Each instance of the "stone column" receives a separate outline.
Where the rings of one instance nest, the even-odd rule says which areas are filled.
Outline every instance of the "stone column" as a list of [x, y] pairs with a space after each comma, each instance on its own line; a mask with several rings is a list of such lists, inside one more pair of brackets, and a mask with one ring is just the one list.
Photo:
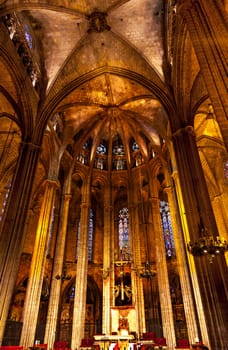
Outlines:
[[135, 304], [138, 328], [137, 331], [139, 337], [141, 337], [142, 333], [146, 331], [145, 316], [144, 296], [143, 289], [143, 284], [141, 276], [140, 278], [140, 273], [142, 265], [141, 260], [140, 238], [139, 225], [139, 213], [140, 207], [139, 209], [140, 204], [137, 197], [137, 192], [138, 194], [137, 188], [140, 192], [140, 184], [135, 183], [131, 178], [131, 183], [129, 193], [129, 203], [134, 203], [129, 205], [129, 214], [130, 232], [131, 244], [133, 256], [133, 264], [132, 283], [132, 289], [135, 295], [133, 295], [133, 301]]
[[42, 292], [43, 277], [46, 259], [47, 249], [51, 219], [57, 185], [57, 181], [46, 180], [45, 191], [41, 208], [39, 220], [37, 229], [35, 242], [31, 265], [28, 284], [25, 301], [24, 310], [23, 309], [24, 316], [20, 344], [25, 347], [31, 346], [34, 344], [37, 321], [40, 304], [41, 290]]
[[56, 280], [57, 275], [61, 276], [63, 268], [64, 259], [65, 245], [67, 230], [67, 222], [69, 209], [69, 205], [71, 196], [66, 189], [66, 193], [63, 194], [61, 203], [60, 218], [58, 234], [56, 245], [53, 270], [52, 277], [51, 286], [46, 324], [44, 343], [47, 344], [49, 349], [53, 349], [55, 338], [58, 316], [60, 300], [61, 286], [62, 282], [61, 278]]
[[112, 231], [114, 221], [113, 212], [113, 208], [111, 204], [111, 184], [108, 180], [105, 190], [104, 205], [104, 229], [103, 252], [103, 298], [102, 309], [103, 307], [102, 314], [102, 333], [107, 335], [110, 334], [111, 328], [111, 279], [112, 273], [111, 275], [111, 270], [113, 270], [113, 266], [111, 266], [114, 256], [113, 256], [111, 247]]
[[[182, 233], [180, 228], [179, 215], [177, 211], [177, 206], [172, 186], [165, 188], [164, 192], [166, 192], [168, 197], [168, 201], [170, 209], [170, 212], [172, 223], [176, 253], [178, 265], [178, 270], [180, 279], [181, 289], [186, 321], [189, 339], [190, 343], [194, 343], [196, 338], [200, 339], [200, 335], [198, 332], [196, 311], [193, 297], [190, 279], [189, 272], [187, 265], [187, 258], [186, 258], [184, 242]], [[177, 178], [178, 175], [176, 172], [173, 176], [175, 183], [179, 180]]]
[[24, 235], [25, 229], [31, 197], [33, 183], [35, 175], [36, 167], [38, 160], [40, 148], [34, 144], [28, 143], [22, 143], [17, 164], [10, 194], [0, 235], [0, 344], [1, 344], [4, 332], [5, 325], [15, 284], [21, 253], [23, 246], [25, 234]]
[[155, 275], [157, 275], [156, 266], [156, 253], [155, 249], [150, 249], [151, 246], [153, 248], [156, 237], [156, 232], [154, 231], [153, 218], [153, 200], [150, 196], [150, 192], [149, 190], [147, 202], [144, 204], [147, 209], [147, 224], [146, 222], [147, 230], [147, 244], [149, 248], [147, 253], [149, 254], [147, 258], [150, 265], [150, 271], [152, 272], [152, 276], [148, 280], [147, 284], [148, 284], [152, 295], [150, 300], [151, 304], [150, 316], [153, 320], [154, 323], [153, 330], [159, 336], [162, 326], [162, 322], [161, 318], [159, 305], [157, 299], [157, 294], [159, 294], [157, 291], [157, 286], [156, 279]]
[[[226, 189], [224, 185], [222, 193], [218, 196], [214, 197], [212, 204], [215, 215], [216, 220], [218, 229], [221, 237], [224, 237], [228, 242], [228, 214], [227, 210], [228, 204], [228, 197]], [[228, 267], [228, 252], [226, 252], [225, 255], [227, 265]]]
[[[199, 321], [202, 337], [209, 338], [211, 343], [205, 344], [216, 350], [225, 349], [228, 342], [227, 336], [226, 326], [228, 322], [228, 316], [227, 312], [228, 308], [227, 289], [228, 281], [226, 261], [223, 255], [216, 256], [213, 260], [213, 264], [210, 264], [207, 256], [195, 257], [188, 253], [189, 270], [190, 269]], [[180, 183], [180, 187], [179, 192], [183, 198], [184, 209], [186, 218], [185, 222], [184, 231], [186, 243], [190, 240], [194, 241], [200, 238], [201, 232], [198, 227], [203, 223], [210, 235], [214, 237], [218, 236], [218, 232], [202, 168], [192, 127], [187, 127], [178, 131], [173, 137], [173, 143], [175, 151]]]
[[[3, 207], [5, 211], [6, 207], [5, 203], [6, 199], [6, 195], [8, 194], [9, 196], [9, 192], [10, 192], [7, 187], [8, 184], [9, 186], [9, 183], [6, 183], [5, 181], [0, 183], [0, 206], [1, 210]], [[1, 213], [2, 218], [1, 225], [3, 224], [5, 218], [4, 216], [4, 212], [3, 214]], [[0, 234], [1, 236], [1, 232]]]
[[82, 202], [81, 206], [80, 227], [80, 238], [79, 243], [77, 264], [76, 279], [75, 294], [73, 316], [72, 333], [71, 350], [79, 349], [81, 340], [84, 336], [85, 317], [86, 307], [87, 282], [88, 262], [88, 229], [89, 221], [90, 199], [90, 181], [89, 181], [83, 185]]
[[186, 23], [195, 51], [209, 96], [211, 100], [223, 138], [227, 151], [228, 149], [228, 125], [227, 121], [228, 117], [228, 101], [227, 97], [228, 85], [227, 75], [228, 39], [228, 35], [227, 28], [228, 24], [227, 17], [223, 2], [220, 0], [215, 1], [201, 0], [179, 0], [178, 2], [177, 11], [183, 18]]
[[162, 228], [161, 224], [160, 209], [160, 202], [158, 198], [154, 197], [151, 198], [152, 212], [154, 228], [155, 236], [156, 258], [157, 275], [158, 281], [159, 295], [160, 299], [162, 320], [164, 338], [165, 337], [167, 341], [168, 350], [174, 349], [176, 345], [175, 332], [171, 299], [169, 282], [167, 266], [166, 257], [165, 247]]

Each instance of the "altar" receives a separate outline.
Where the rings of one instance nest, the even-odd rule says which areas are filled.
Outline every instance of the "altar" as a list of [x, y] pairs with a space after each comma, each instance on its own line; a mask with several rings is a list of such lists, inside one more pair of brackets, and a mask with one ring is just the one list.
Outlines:
[[122, 336], [121, 332], [127, 331], [129, 333], [134, 332], [138, 333], [137, 324], [137, 316], [136, 311], [134, 306], [126, 306], [124, 307], [111, 307], [111, 333], [117, 333], [121, 335]]
[[132, 347], [131, 345], [133, 340], [134, 340], [134, 336], [129, 334], [123, 335], [116, 334], [114, 335], [94, 335], [95, 343], [95, 345], [99, 345], [100, 349], [103, 350], [114, 350], [115, 346], [117, 345], [119, 349], [124, 350], [126, 350]]

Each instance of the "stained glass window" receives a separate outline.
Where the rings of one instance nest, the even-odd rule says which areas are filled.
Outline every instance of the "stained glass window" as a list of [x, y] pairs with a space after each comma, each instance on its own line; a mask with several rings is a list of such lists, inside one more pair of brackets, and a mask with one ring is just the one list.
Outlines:
[[138, 151], [139, 150], [139, 146], [138, 146], [137, 142], [134, 142], [132, 146], [132, 150], [134, 151]]
[[113, 149], [113, 154], [116, 155], [123, 155], [125, 154], [124, 149], [124, 148], [123, 144], [119, 143], [119, 144], [114, 146]]
[[121, 248], [125, 248], [123, 247], [129, 248], [129, 237], [128, 212], [128, 208], [122, 208], [119, 212], [119, 225], [118, 229], [119, 235], [119, 247]]
[[28, 44], [31, 50], [33, 47], [33, 45], [32, 36], [30, 32], [29, 27], [28, 25], [25, 25], [25, 37]]
[[99, 154], [106, 154], [107, 153], [107, 149], [106, 148], [103, 144], [99, 144], [99, 146], [97, 148], [96, 153]]
[[75, 286], [71, 286], [70, 290], [69, 291], [69, 299], [72, 300], [74, 299], [75, 295]]
[[[115, 296], [115, 306], [123, 306], [132, 304], [132, 295], [131, 276], [128, 265], [130, 262], [129, 236], [129, 228], [128, 221], [129, 217], [128, 212], [128, 208], [123, 207], [119, 212], [118, 232], [119, 244], [119, 250], [116, 263], [115, 280], [114, 294]], [[119, 323], [119, 327], [120, 329], [124, 328], [123, 324]], [[125, 265], [122, 263], [124, 262], [127, 264]], [[125, 271], [125, 266], [127, 267]]]
[[106, 160], [103, 156], [107, 154], [107, 149], [103, 144], [99, 144], [99, 146], [97, 148], [96, 152], [98, 156], [96, 157], [95, 162], [94, 164], [95, 168], [100, 169], [104, 169], [106, 164], [105, 165]]
[[173, 233], [171, 219], [170, 215], [170, 211], [168, 202], [164, 201], [160, 201], [160, 210], [162, 225], [164, 238], [165, 244], [166, 253], [168, 258], [175, 257], [176, 255], [175, 250]]
[[226, 179], [228, 180], [228, 160], [226, 160], [224, 164], [224, 174]]

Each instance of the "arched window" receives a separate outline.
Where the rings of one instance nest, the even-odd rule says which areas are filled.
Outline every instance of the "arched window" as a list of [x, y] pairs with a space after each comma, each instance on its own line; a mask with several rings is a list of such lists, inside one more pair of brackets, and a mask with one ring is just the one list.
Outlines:
[[135, 140], [132, 145], [132, 150], [134, 151], [138, 151], [139, 150], [139, 146]]
[[116, 155], [123, 155], [125, 154], [124, 147], [122, 143], [117, 143], [119, 144], [114, 145], [113, 150], [113, 154]]
[[[115, 284], [114, 288], [115, 302], [115, 306], [123, 306], [132, 304], [132, 294], [131, 275], [129, 266], [130, 262], [130, 248], [129, 241], [128, 208], [123, 207], [119, 212], [118, 232], [119, 244], [119, 251], [116, 257], [115, 266], [116, 264], [115, 273]], [[120, 331], [125, 326], [120, 322], [119, 327]]]
[[26, 23], [24, 27], [25, 31], [25, 37], [28, 44], [31, 50], [33, 48], [33, 44], [32, 35], [31, 35], [29, 26], [28, 26]]
[[105, 146], [103, 144], [99, 144], [99, 146], [97, 148], [96, 153], [99, 154], [104, 154], [102, 155], [107, 154], [107, 150]]
[[164, 201], [160, 201], [160, 211], [162, 224], [164, 239], [165, 243], [166, 253], [168, 258], [175, 257], [176, 255], [175, 250], [173, 233], [171, 221], [169, 205], [168, 202]]
[[228, 181], [228, 160], [226, 160], [224, 164], [224, 175], [226, 180]]
[[119, 240], [119, 248], [128, 248], [129, 250], [129, 233], [128, 214], [128, 208], [122, 208], [119, 212], [119, 222], [118, 226]]
[[89, 160], [90, 146], [88, 140], [83, 146], [77, 158], [77, 160], [81, 163], [85, 165], [88, 165], [89, 164]]
[[68, 296], [69, 300], [74, 300], [75, 294], [75, 287], [73, 284], [69, 290], [69, 292]]

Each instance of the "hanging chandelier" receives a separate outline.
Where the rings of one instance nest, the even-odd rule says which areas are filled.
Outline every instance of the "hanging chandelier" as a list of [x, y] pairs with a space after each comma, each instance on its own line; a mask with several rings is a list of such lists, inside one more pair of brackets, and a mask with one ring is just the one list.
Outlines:
[[201, 237], [197, 240], [193, 242], [190, 241], [187, 245], [187, 250], [194, 256], [203, 256], [207, 255], [211, 263], [213, 259], [216, 255], [223, 254], [227, 251], [228, 251], [228, 246], [227, 242], [224, 238], [220, 238], [219, 236], [215, 238], [212, 236], [208, 236], [208, 231], [203, 226], [201, 229]]
[[142, 278], [147, 278], [149, 279], [155, 276], [156, 274], [156, 272], [152, 270], [151, 270], [150, 266], [150, 262], [148, 261], [146, 261], [144, 265], [140, 270], [139, 272], [139, 276]]
[[58, 280], [66, 281], [71, 279], [72, 277], [72, 276], [67, 274], [66, 271], [67, 273], [66, 268], [66, 266], [63, 267], [63, 272], [60, 276], [60, 274], [58, 274], [54, 277]]

